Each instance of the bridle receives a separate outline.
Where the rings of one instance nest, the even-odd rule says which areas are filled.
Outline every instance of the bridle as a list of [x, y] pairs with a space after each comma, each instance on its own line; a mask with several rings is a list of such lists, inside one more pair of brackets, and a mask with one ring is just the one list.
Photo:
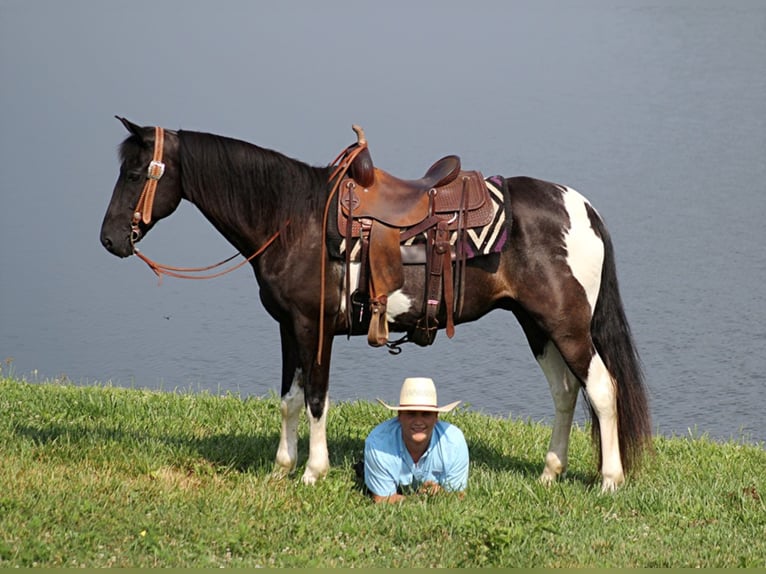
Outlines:
[[[265, 251], [280, 235], [280, 229], [275, 233], [254, 253], [246, 259], [222, 271], [205, 275], [193, 275], [212, 270], [229, 262], [239, 255], [238, 253], [218, 263], [204, 267], [177, 267], [160, 264], [143, 255], [135, 244], [141, 237], [139, 222], [148, 225], [151, 221], [152, 211], [157, 185], [165, 171], [165, 165], [162, 160], [164, 147], [164, 129], [156, 125], [153, 158], [147, 169], [147, 179], [133, 212], [130, 239], [134, 254], [144, 261], [157, 276], [161, 282], [163, 275], [184, 279], [210, 279], [224, 275], [241, 267]], [[357, 156], [368, 147], [362, 133], [358, 142], [342, 151], [329, 166], [335, 167], [327, 181], [334, 183], [325, 205], [323, 216], [322, 237], [326, 237], [328, 217], [332, 198], [336, 194], [340, 182]], [[323, 345], [325, 294], [325, 278], [326, 242], [322, 241], [320, 273], [320, 306], [317, 363], [321, 364]], [[284, 227], [291, 223], [287, 220]]]
[[[164, 140], [164, 131], [162, 127], [156, 126], [154, 144], [153, 157], [147, 169], [146, 181], [133, 212], [131, 223], [130, 241], [135, 255], [145, 262], [158, 277], [161, 283], [163, 275], [184, 279], [210, 279], [224, 275], [243, 266], [265, 251], [277, 238], [280, 234], [280, 230], [273, 234], [259, 249], [246, 259], [224, 270], [206, 275], [194, 275], [215, 269], [230, 262], [240, 254], [236, 253], [230, 257], [215, 264], [203, 267], [178, 267], [166, 265], [156, 262], [141, 253], [136, 244], [141, 237], [140, 223], [147, 225], [151, 222], [153, 206], [157, 186], [166, 169], [163, 162]], [[291, 222], [287, 221], [285, 227]]]
[[164, 173], [165, 169], [165, 165], [162, 161], [164, 148], [164, 128], [157, 126], [155, 129], [155, 140], [153, 154], [153, 158], [148, 167], [147, 172], [147, 178], [145, 184], [134, 211], [131, 226], [131, 242], [135, 248], [135, 243], [140, 239], [141, 235], [139, 224], [140, 221], [148, 225], [151, 221], [152, 211], [157, 185]]

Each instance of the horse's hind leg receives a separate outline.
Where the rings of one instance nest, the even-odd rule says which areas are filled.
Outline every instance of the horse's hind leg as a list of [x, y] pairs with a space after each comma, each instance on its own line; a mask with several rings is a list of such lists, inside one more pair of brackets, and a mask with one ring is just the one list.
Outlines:
[[545, 460], [545, 467], [539, 480], [548, 485], [566, 472], [568, 461], [568, 454], [570, 435], [578, 393], [581, 386], [579, 381], [572, 373], [554, 344], [550, 340], [545, 346], [541, 355], [536, 358], [548, 381], [555, 408], [555, 415], [549, 447]]
[[618, 430], [617, 401], [616, 385], [599, 354], [594, 352], [590, 362], [585, 381], [585, 389], [592, 409], [598, 420], [600, 433], [601, 453], [602, 491], [607, 492], [616, 490], [624, 481], [624, 471], [620, 451]]
[[594, 418], [593, 425], [599, 434], [602, 481], [602, 491], [613, 491], [624, 482], [624, 472], [619, 447], [616, 392], [614, 382], [589, 338], [578, 342], [570, 338], [561, 338], [558, 347], [552, 341], [546, 344], [544, 352], [538, 360], [549, 381], [556, 409], [553, 432], [544, 470], [541, 480], [549, 482], [566, 469], [569, 436], [579, 388], [584, 385]]
[[592, 413], [595, 418], [593, 422], [594, 428], [599, 433], [602, 482], [602, 492], [613, 491], [624, 482], [624, 472], [619, 447], [616, 385], [599, 354], [597, 353], [589, 336], [583, 336], [579, 338], [559, 337], [554, 336], [554, 340], [558, 339], [558, 348], [563, 359], [570, 368], [572, 373], [581, 380], [588, 398]]

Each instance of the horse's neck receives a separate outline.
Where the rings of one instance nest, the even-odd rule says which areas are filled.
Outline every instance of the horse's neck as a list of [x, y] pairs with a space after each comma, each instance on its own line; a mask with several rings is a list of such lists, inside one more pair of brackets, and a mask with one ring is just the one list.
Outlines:
[[226, 239], [243, 254], [256, 249], [255, 245], [264, 241], [268, 234], [267, 225], [262, 225], [257, 213], [253, 213], [251, 207], [232, 202], [228, 203], [219, 203], [210, 199], [217, 194], [230, 193], [223, 189], [205, 188], [200, 194], [198, 190], [193, 196], [187, 198], [216, 229]]
[[225, 173], [215, 174], [220, 168], [218, 164], [209, 166], [206, 171], [194, 174], [184, 174], [182, 181], [185, 198], [197, 207], [225, 238], [244, 254], [257, 249], [274, 234], [287, 225], [300, 225], [310, 218], [321, 217], [325, 201], [329, 168], [314, 168], [276, 152], [237, 142], [238, 149], [229, 156]]

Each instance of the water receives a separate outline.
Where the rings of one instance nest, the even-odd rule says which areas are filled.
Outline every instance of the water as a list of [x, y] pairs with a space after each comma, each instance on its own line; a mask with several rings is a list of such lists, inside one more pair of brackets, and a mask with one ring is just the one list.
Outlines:
[[[171, 1], [155, 7], [156, 22], [145, 22], [141, 3], [108, 7], [73, 1], [66, 6], [10, 3], [0, 11], [1, 130], [0, 137], [0, 360], [9, 359], [3, 369], [32, 380], [64, 377], [77, 383], [263, 395], [280, 389], [278, 326], [262, 311], [252, 273], [246, 269], [207, 283], [165, 279], [161, 287], [140, 261], [114, 259], [98, 244], [98, 230], [118, 168], [114, 152], [125, 131], [111, 117], [115, 112], [141, 123], [206, 130], [246, 139], [316, 164], [326, 163], [352, 139], [351, 122], [365, 126], [377, 164], [404, 177], [417, 177], [439, 156], [458, 152], [465, 166], [490, 174], [530, 175], [567, 184], [588, 196], [606, 220], [614, 240], [623, 299], [645, 366], [656, 433], [668, 435], [709, 434], [712, 438], [765, 441], [766, 255], [762, 246], [766, 198], [766, 5], [761, 2], [502, 2], [440, 10], [425, 2], [408, 8], [407, 20], [374, 5], [360, 5], [344, 32], [326, 33], [337, 26], [341, 4], [292, 10], [272, 6], [266, 14], [246, 2], [193, 10]], [[436, 379], [442, 403], [462, 399], [476, 409], [495, 415], [551, 422], [553, 408], [547, 385], [512, 314], [496, 311], [477, 323], [459, 326], [453, 341], [440, 333], [433, 348], [408, 347], [398, 357], [367, 347], [365, 338], [335, 339], [330, 398], [394, 401], [403, 378], [422, 374]], [[232, 250], [191, 205], [184, 205], [145, 240], [142, 250], [159, 261], [185, 265], [205, 264], [225, 258]], [[132, 38], [138, 26], [159, 43], [137, 44]], [[172, 54], [152, 74], [153, 53]], [[353, 25], [375, 19], [375, 30]], [[424, 25], [445, 33], [423, 36]], [[205, 31], [191, 44], [185, 33]], [[173, 31], [161, 26], [175, 17]]]

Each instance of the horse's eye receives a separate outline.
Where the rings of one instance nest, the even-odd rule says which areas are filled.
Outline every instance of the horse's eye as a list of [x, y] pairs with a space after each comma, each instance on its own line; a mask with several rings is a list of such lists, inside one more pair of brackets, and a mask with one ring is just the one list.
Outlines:
[[134, 171], [130, 171], [125, 174], [126, 179], [130, 182], [136, 182], [140, 181], [141, 177], [141, 173]]

